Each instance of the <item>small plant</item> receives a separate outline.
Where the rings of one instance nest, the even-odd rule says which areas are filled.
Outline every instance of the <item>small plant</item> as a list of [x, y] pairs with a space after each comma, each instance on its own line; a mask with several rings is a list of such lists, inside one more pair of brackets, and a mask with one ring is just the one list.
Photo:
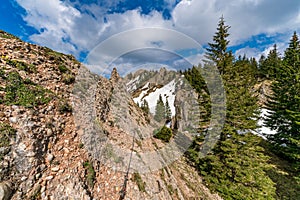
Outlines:
[[5, 123], [0, 122], [0, 149], [1, 147], [5, 147], [9, 146], [10, 139], [14, 137], [15, 137], [16, 131], [15, 129], [14, 129], [9, 125]]
[[71, 84], [75, 82], [75, 76], [71, 74], [65, 73], [67, 74], [63, 74], [62, 77], [62, 81], [66, 84]]
[[67, 101], [63, 100], [61, 102], [60, 100], [59, 107], [59, 111], [61, 114], [66, 113], [72, 112], [72, 107]]
[[146, 184], [142, 179], [139, 173], [135, 172], [133, 175], [133, 180], [137, 185], [139, 189], [139, 191], [144, 192], [146, 192], [145, 185], [146, 187]]
[[83, 145], [85, 144], [81, 143], [77, 146], [81, 149], [85, 146]]
[[[9, 147], [10, 141], [11, 139], [15, 137], [16, 133], [16, 130], [14, 129], [9, 125], [5, 123], [0, 122], [0, 148], [4, 148]], [[3, 157], [9, 150], [7, 151], [1, 151], [0, 156], [0, 162], [3, 158]]]
[[59, 65], [58, 68], [61, 73], [65, 73], [71, 71], [64, 65]]
[[165, 142], [169, 142], [173, 134], [172, 133], [172, 129], [169, 128], [165, 126], [164, 126], [160, 129], [155, 131], [154, 134], [154, 138], [160, 139], [161, 140]]
[[36, 71], [36, 66], [32, 64], [29, 64], [29, 65], [26, 63], [22, 61], [15, 60], [11, 60], [7, 59], [6, 62], [7, 64], [20, 70], [23, 70], [30, 73], [36, 73], [37, 69]]
[[86, 161], [83, 166], [84, 166], [84, 167], [86, 171], [87, 176], [86, 177], [86, 181], [89, 187], [93, 188], [96, 175], [95, 171], [93, 167], [92, 163], [91, 163], [88, 161]]
[[50, 91], [45, 89], [41, 86], [35, 84], [29, 79], [27, 79], [23, 80], [21, 76], [16, 72], [10, 72], [7, 77], [6, 79], [7, 83], [5, 90], [6, 93], [4, 97], [4, 103], [8, 105], [18, 105], [26, 107], [33, 107], [46, 104], [52, 99], [53, 95]]

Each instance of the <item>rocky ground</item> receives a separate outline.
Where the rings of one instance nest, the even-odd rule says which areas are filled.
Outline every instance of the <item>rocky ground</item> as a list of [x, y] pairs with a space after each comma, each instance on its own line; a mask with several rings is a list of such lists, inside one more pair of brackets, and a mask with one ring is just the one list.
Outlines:
[[[131, 137], [126, 131], [117, 126], [117, 122], [113, 122], [113, 116], [118, 112], [118, 106], [112, 107], [111, 94], [117, 90], [117, 85], [120, 78], [115, 70], [110, 80], [92, 74], [72, 56], [55, 52], [47, 48], [23, 42], [17, 38], [6, 33], [0, 31], [0, 138], [0, 199], [47, 199], [51, 200], [76, 199], [119, 199], [125, 173], [113, 165], [107, 164], [106, 160], [101, 157], [104, 145], [110, 140], [115, 141], [114, 145], [119, 145], [125, 152], [130, 152]], [[126, 199], [221, 199], [217, 195], [213, 195], [202, 182], [200, 177], [193, 168], [189, 166], [183, 157], [172, 164], [161, 169], [144, 174], [131, 170], [129, 174]], [[141, 120], [137, 123], [147, 124], [147, 119], [142, 116], [134, 105], [128, 104], [135, 118]], [[148, 150], [156, 148], [152, 143], [147, 146]], [[118, 158], [118, 155], [110, 154], [110, 158]], [[134, 146], [141, 148], [137, 141]], [[126, 165], [126, 160], [119, 164]], [[159, 146], [164, 144], [156, 141]]]

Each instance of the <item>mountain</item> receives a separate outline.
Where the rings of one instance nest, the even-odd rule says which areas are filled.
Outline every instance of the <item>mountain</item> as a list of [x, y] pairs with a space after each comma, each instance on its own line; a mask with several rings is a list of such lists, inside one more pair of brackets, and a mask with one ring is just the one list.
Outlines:
[[[45, 47], [27, 43], [1, 30], [0, 35], [0, 172], [0, 199], [62, 199], [119, 199], [126, 181], [127, 186], [125, 199], [221, 199], [218, 195], [212, 193], [206, 188], [196, 170], [190, 166], [183, 155], [174, 161], [171, 153], [167, 155], [167, 150], [179, 148], [181, 143], [188, 140], [186, 127], [190, 128], [194, 125], [190, 121], [191, 115], [188, 99], [193, 93], [188, 90], [184, 91], [184, 81], [175, 81], [180, 79], [175, 72], [168, 72], [165, 68], [157, 72], [152, 71], [148, 72], [141, 70], [124, 78], [120, 77], [117, 71], [113, 70], [110, 79], [105, 78], [92, 73], [72, 56], [59, 53]], [[164, 122], [160, 123], [153, 120], [153, 116], [144, 112], [136, 103], [142, 92], [147, 92], [145, 98], [155, 102], [158, 93], [171, 99], [173, 122], [177, 125], [169, 144], [153, 137], [153, 133], [163, 126]], [[129, 168], [128, 176], [125, 175]]]

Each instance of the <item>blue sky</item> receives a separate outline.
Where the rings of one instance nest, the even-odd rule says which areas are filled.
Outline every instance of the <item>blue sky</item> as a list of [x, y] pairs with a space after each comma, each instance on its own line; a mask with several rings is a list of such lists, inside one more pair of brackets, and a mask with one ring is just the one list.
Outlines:
[[0, 29], [16, 35], [25, 41], [45, 46], [64, 53], [72, 54], [95, 71], [104, 70], [108, 71], [113, 67], [119, 67], [121, 72], [125, 73], [135, 67], [150, 63], [150, 65], [167, 65], [173, 68], [183, 68], [189, 65], [185, 63], [197, 64], [201, 61], [207, 43], [211, 41], [219, 19], [223, 15], [227, 24], [231, 26], [230, 31], [230, 47], [236, 55], [247, 54], [248, 57], [259, 57], [262, 53], [266, 54], [275, 42], [282, 54], [294, 30], [300, 33], [300, 0], [209, 0], [87, 0], [11, 0], [1, 2], [0, 9]]

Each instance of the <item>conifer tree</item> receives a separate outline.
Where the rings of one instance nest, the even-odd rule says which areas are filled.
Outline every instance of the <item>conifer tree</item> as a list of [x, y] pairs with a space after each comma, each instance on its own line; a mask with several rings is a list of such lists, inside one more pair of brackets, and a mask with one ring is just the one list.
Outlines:
[[233, 63], [233, 57], [230, 51], [227, 50], [227, 46], [230, 42], [225, 38], [229, 36], [227, 32], [230, 27], [225, 25], [223, 17], [219, 21], [217, 32], [214, 37], [214, 43], [209, 45], [207, 57], [209, 62], [216, 65], [220, 71], [223, 81], [226, 94], [226, 117], [220, 140], [208, 157], [198, 160], [196, 151], [200, 148], [195, 145], [189, 150], [191, 156], [205, 180], [212, 189], [219, 192], [224, 199], [272, 199], [275, 194], [274, 182], [266, 175], [265, 170], [269, 168], [268, 162], [268, 157], [264, 155], [263, 150], [259, 145], [258, 138], [249, 132], [257, 127], [258, 111], [257, 98], [253, 93], [253, 87], [256, 82], [254, 66], [245, 56], [237, 61]]
[[273, 48], [268, 54], [267, 58], [261, 57], [259, 69], [260, 71], [260, 77], [272, 80], [278, 76], [281, 66], [281, 59], [278, 52], [276, 43], [273, 47]]
[[213, 43], [208, 43], [209, 48], [206, 48], [207, 52], [205, 57], [207, 58], [206, 62], [212, 63], [211, 62], [217, 66], [220, 73], [221, 74], [223, 74], [226, 66], [231, 63], [233, 59], [232, 52], [227, 49], [229, 42], [229, 40], [227, 39], [229, 35], [228, 31], [230, 27], [230, 26], [226, 25], [223, 16], [222, 16], [219, 21], [217, 29], [217, 31], [213, 37]]
[[276, 131], [277, 133], [273, 135], [269, 135], [268, 138], [274, 144], [274, 148], [288, 159], [295, 161], [296, 165], [300, 166], [300, 123], [299, 125], [300, 117], [299, 113], [300, 111], [300, 44], [297, 34], [294, 33], [288, 47], [285, 51], [281, 70], [272, 85], [273, 94], [269, 98], [266, 106], [269, 111], [269, 115], [267, 117], [265, 125]]
[[165, 111], [166, 117], [166, 121], [170, 121], [171, 119], [172, 114], [171, 109], [169, 105], [168, 98], [166, 98]]
[[162, 98], [161, 93], [159, 96], [159, 100], [158, 98], [157, 103], [156, 105], [154, 119], [159, 122], [161, 122], [164, 118], [165, 120], [165, 106], [163, 101]]
[[141, 105], [141, 109], [147, 114], [149, 114], [149, 105], [147, 101], [145, 100], [147, 99], [144, 99]]

